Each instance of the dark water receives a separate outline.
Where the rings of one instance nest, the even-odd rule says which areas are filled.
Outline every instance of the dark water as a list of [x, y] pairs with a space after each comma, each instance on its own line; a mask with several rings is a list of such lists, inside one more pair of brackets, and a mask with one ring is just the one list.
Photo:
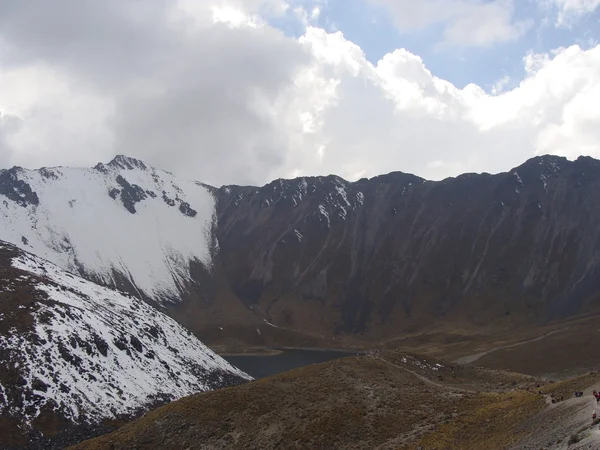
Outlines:
[[276, 355], [241, 355], [227, 356], [223, 355], [222, 357], [235, 366], [257, 379], [269, 376], [312, 364], [324, 362], [335, 359], [348, 356], [356, 355], [356, 352], [349, 352], [329, 350], [285, 350], [281, 353]]

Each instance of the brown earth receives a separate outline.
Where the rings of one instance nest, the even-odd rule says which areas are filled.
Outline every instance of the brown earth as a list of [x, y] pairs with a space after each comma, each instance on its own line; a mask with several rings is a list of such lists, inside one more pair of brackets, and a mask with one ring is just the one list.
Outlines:
[[[192, 396], [159, 408], [114, 433], [78, 444], [71, 449], [180, 449], [293, 448], [468, 449], [479, 450], [483, 441], [488, 449], [510, 448], [539, 432], [537, 417], [544, 417], [547, 427], [564, 422], [564, 417], [553, 416], [547, 412], [556, 406], [549, 401], [550, 395], [566, 397], [562, 405], [569, 405], [572, 392], [600, 382], [600, 375], [594, 374], [556, 384], [549, 384], [542, 379], [501, 371], [456, 365], [440, 360], [398, 352], [372, 352], [367, 355], [342, 359], [303, 368], [240, 386]], [[577, 431], [566, 427], [563, 431], [568, 434]], [[537, 393], [542, 388], [544, 395]]]

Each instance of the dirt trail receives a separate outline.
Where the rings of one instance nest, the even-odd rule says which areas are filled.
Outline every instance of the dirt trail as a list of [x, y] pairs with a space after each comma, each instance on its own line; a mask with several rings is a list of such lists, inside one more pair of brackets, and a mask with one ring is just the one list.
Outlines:
[[592, 395], [592, 390], [600, 390], [600, 383], [584, 390], [584, 397], [578, 398], [573, 397], [558, 403], [551, 404], [537, 416], [534, 423], [535, 431], [510, 450], [537, 450], [541, 449], [554, 450], [600, 450], [600, 432], [599, 425], [592, 425], [592, 414], [595, 410], [600, 416], [600, 406]]
[[567, 330], [567, 328], [561, 328], [561, 329], [552, 331], [540, 336], [520, 342], [515, 343], [502, 346], [495, 347], [489, 350], [482, 352], [457, 358], [452, 362], [459, 364], [471, 364], [484, 356], [496, 351], [515, 347], [539, 341], [552, 335]]
[[387, 364], [396, 368], [404, 371], [411, 374], [417, 378], [424, 383], [433, 387], [461, 392], [470, 393], [476, 393], [478, 391], [461, 388], [451, 386], [436, 382], [416, 372], [402, 366], [395, 364], [384, 359], [378, 356], [374, 356], [374, 358], [382, 361]]

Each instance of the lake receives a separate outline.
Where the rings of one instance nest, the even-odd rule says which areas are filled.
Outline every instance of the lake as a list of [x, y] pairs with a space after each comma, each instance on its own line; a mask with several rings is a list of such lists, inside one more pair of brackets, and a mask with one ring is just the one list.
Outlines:
[[270, 355], [221, 355], [224, 359], [256, 379], [262, 378], [312, 364], [320, 363], [343, 357], [351, 356], [357, 354], [357, 352], [333, 350], [315, 350], [287, 349], [278, 354]]

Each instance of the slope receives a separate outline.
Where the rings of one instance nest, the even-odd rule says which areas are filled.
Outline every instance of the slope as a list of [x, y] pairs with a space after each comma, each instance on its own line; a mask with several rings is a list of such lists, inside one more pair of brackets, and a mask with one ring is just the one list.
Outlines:
[[151, 406], [194, 393], [243, 382], [251, 378], [216, 355], [176, 322], [139, 299], [92, 283], [59, 268], [53, 264], [0, 241], [0, 432], [4, 445], [23, 445], [54, 438], [62, 442], [78, 430], [94, 433], [94, 427], [119, 419], [129, 418]]
[[232, 290], [243, 302], [275, 326], [329, 337], [343, 343], [374, 342], [433, 332], [461, 339], [477, 333], [486, 334], [535, 326], [597, 310], [600, 291], [600, 233], [597, 224], [600, 219], [600, 162], [584, 156], [572, 161], [551, 155], [534, 158], [504, 174], [467, 174], [437, 182], [398, 172], [352, 182], [333, 176], [277, 180], [262, 187], [227, 186], [216, 190], [220, 259]]
[[38, 170], [13, 169], [0, 171], [0, 239], [17, 245], [70, 271], [107, 286], [118, 287], [161, 304], [180, 301], [181, 294], [195, 285], [198, 289], [207, 288], [198, 282], [198, 272], [209, 273], [212, 269], [212, 254], [217, 246], [213, 236], [214, 200], [206, 188], [199, 183], [178, 180], [170, 173], [149, 167], [139, 160], [118, 156], [108, 164], [99, 164], [92, 169], [66, 168], [45, 168]]
[[[480, 449], [484, 438], [488, 449], [506, 448], [537, 432], [536, 417], [547, 409], [545, 397], [538, 394], [541, 380], [512, 373], [469, 367], [453, 366], [445, 361], [394, 352], [385, 352], [341, 359], [307, 367], [240, 386], [185, 398], [154, 411], [113, 433], [76, 445], [72, 449], [89, 450], [138, 448], [190, 449], [287, 448], [409, 449], [422, 448]], [[558, 394], [595, 381], [585, 378], [568, 385], [553, 385], [542, 388]]]

